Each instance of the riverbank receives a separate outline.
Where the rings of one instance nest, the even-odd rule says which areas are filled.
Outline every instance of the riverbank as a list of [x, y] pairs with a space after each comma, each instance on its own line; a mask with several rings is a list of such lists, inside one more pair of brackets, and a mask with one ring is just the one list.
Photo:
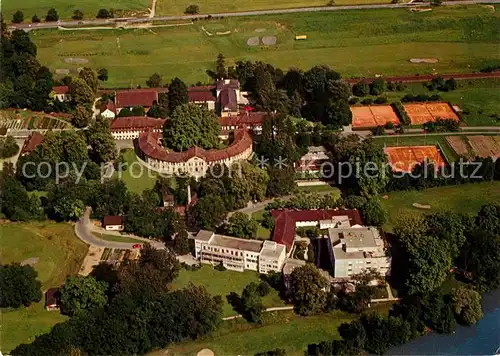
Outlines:
[[470, 327], [461, 326], [457, 325], [456, 331], [450, 335], [444, 335], [433, 333], [426, 335], [406, 344], [391, 349], [386, 353], [389, 355], [494, 355], [496, 350], [500, 347], [500, 289], [483, 296], [483, 305], [484, 317], [477, 324]]

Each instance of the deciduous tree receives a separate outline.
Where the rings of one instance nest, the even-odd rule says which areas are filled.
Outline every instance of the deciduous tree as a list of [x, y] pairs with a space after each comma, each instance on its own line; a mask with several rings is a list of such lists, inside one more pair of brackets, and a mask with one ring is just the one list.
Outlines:
[[85, 310], [90, 310], [104, 306], [107, 302], [107, 296], [106, 294], [108, 286], [106, 282], [102, 281], [97, 281], [93, 276], [69, 276], [60, 290], [61, 296], [61, 312], [70, 316]]
[[47, 13], [45, 20], [48, 22], [58, 21], [59, 20], [59, 16], [55, 8], [50, 8]]
[[296, 312], [301, 315], [310, 315], [322, 311], [325, 306], [326, 298], [327, 294], [326, 290], [328, 283], [326, 279], [322, 276], [317, 268], [312, 264], [307, 264], [304, 266], [298, 267], [293, 270], [290, 280], [290, 295]]
[[482, 298], [480, 294], [476, 291], [472, 289], [465, 287], [460, 287], [454, 290], [452, 294], [453, 305], [454, 311], [458, 318], [460, 322], [467, 325], [471, 325], [476, 323], [483, 317], [482, 306], [481, 307]]
[[162, 85], [162, 77], [159, 73], [155, 73], [150, 76], [150, 77], [146, 82], [146, 83], [150, 88], [154, 88], [161, 87]]
[[7, 307], [18, 308], [23, 305], [28, 306], [33, 302], [37, 302], [41, 300], [41, 283], [37, 278], [38, 274], [31, 266], [27, 265], [22, 266], [19, 264], [12, 264], [8, 265], [0, 265], [0, 307], [4, 308]]
[[171, 148], [177, 151], [183, 151], [194, 146], [199, 146], [208, 149], [217, 147], [219, 144], [219, 137], [218, 139], [219, 127], [216, 115], [211, 111], [206, 108], [193, 104], [185, 104], [176, 108], [169, 118], [166, 122], [164, 128], [164, 141], [167, 147]]

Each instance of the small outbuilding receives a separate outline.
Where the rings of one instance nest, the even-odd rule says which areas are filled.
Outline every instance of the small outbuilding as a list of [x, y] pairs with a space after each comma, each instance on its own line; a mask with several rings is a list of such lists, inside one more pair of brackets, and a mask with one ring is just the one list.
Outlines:
[[48, 311], [60, 310], [60, 304], [61, 294], [59, 288], [51, 288], [49, 289], [48, 289], [45, 295], [45, 309]]
[[121, 216], [105, 216], [103, 220], [103, 228], [108, 231], [123, 231], [124, 229], [123, 217]]

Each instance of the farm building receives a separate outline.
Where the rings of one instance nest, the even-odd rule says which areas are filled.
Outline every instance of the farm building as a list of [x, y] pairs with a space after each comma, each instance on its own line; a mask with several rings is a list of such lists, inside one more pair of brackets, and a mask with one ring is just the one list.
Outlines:
[[115, 99], [116, 113], [118, 114], [123, 108], [143, 107], [145, 110], [147, 112], [154, 102], [158, 102], [158, 90], [154, 89], [133, 89], [129, 90], [121, 90], [116, 92]]

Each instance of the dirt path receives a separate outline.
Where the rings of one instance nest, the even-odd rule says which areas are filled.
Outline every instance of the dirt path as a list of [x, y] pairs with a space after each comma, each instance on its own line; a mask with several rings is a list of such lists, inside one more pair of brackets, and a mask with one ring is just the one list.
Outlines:
[[152, 0], [152, 3], [150, 11], [149, 18], [153, 18], [155, 17], [156, 3], [157, 0]]

